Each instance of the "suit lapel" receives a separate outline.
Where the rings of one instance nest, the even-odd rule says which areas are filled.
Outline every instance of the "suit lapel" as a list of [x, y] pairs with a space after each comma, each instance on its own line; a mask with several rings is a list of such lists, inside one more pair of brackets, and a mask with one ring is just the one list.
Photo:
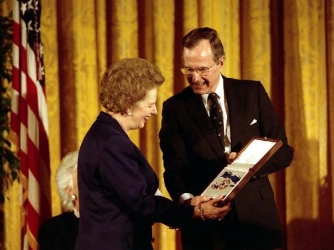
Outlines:
[[245, 109], [245, 103], [244, 92], [241, 87], [236, 85], [238, 84], [232, 80], [234, 79], [228, 78], [227, 78], [223, 76], [224, 80], [224, 85], [225, 95], [227, 100], [229, 120], [230, 124], [231, 141], [232, 149], [234, 145], [234, 142], [240, 141], [240, 137], [243, 135], [243, 126], [242, 126], [244, 118], [243, 113], [244, 115]]
[[186, 104], [186, 107], [190, 115], [193, 119], [194, 123], [196, 123], [205, 138], [212, 148], [217, 154], [217, 155], [221, 155], [223, 150], [221, 145], [210, 120], [203, 104], [203, 102], [200, 95], [195, 95], [192, 91], [192, 93]]

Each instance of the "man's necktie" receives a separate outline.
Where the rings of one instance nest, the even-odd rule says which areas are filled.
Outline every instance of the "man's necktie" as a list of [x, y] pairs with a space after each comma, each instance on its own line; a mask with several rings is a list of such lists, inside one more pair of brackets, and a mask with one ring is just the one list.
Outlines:
[[211, 100], [210, 115], [210, 119], [215, 129], [217, 135], [220, 140], [221, 144], [224, 150], [224, 131], [223, 116], [222, 109], [218, 101], [218, 97], [216, 93], [210, 93], [208, 97], [209, 100]]

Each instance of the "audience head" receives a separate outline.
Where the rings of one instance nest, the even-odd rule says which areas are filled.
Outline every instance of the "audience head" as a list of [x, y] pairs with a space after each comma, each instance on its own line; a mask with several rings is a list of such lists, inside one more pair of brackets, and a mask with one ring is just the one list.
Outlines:
[[75, 152], [68, 153], [62, 160], [59, 167], [56, 172], [56, 181], [59, 195], [61, 200], [62, 206], [64, 211], [73, 211], [78, 214], [79, 208], [79, 200], [77, 178], [77, 169], [78, 155], [78, 151], [73, 151]]

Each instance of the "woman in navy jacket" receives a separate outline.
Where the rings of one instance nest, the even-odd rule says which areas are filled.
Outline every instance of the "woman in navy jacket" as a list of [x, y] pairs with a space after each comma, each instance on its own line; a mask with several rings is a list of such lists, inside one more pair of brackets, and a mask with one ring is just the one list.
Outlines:
[[220, 207], [215, 206], [221, 197], [212, 200], [208, 197], [196, 197], [191, 205], [185, 205], [177, 203], [156, 194], [158, 187], [158, 178], [147, 161], [136, 145], [131, 141], [127, 134], [130, 130], [143, 128], [145, 124], [151, 116], [157, 114], [156, 101], [158, 87], [164, 82], [164, 78], [158, 68], [153, 65], [146, 60], [138, 58], [122, 59], [110, 67], [104, 75], [101, 84], [100, 100], [106, 111], [101, 112], [87, 133], [80, 148], [78, 164], [78, 181], [80, 197], [80, 212], [79, 231], [76, 243], [76, 250], [95, 249], [118, 249], [122, 250], [131, 249], [152, 249], [152, 223], [161, 222], [172, 227], [181, 227], [194, 217], [212, 219], [221, 219], [228, 211], [230, 206]]

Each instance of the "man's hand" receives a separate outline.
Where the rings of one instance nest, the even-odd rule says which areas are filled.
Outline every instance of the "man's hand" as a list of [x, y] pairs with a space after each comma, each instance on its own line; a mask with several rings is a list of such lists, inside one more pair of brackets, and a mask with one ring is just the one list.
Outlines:
[[235, 159], [237, 155], [237, 153], [236, 152], [232, 152], [228, 155], [228, 159], [229, 163]]

